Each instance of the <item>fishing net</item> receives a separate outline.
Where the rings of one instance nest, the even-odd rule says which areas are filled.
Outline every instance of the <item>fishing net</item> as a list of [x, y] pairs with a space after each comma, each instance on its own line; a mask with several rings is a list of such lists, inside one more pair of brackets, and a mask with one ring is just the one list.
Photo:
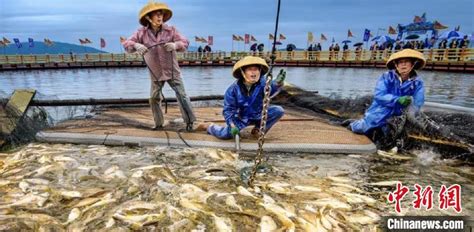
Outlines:
[[[385, 149], [395, 146], [401, 146], [407, 149], [424, 147], [428, 144], [434, 145], [443, 153], [448, 155], [457, 154], [462, 154], [472, 160], [472, 144], [474, 144], [474, 118], [472, 114], [466, 113], [458, 113], [446, 111], [427, 111], [421, 113], [415, 118], [392, 117], [389, 121], [390, 132], [382, 137], [380, 142], [373, 139], [382, 133], [380, 132], [371, 138], [380, 149]], [[357, 119], [362, 118], [365, 111], [371, 104], [373, 96], [358, 96], [354, 98], [335, 98], [322, 96], [312, 92], [305, 91], [297, 87], [289, 86], [277, 97], [273, 103], [279, 104], [291, 107], [298, 107], [310, 110], [319, 117], [327, 119], [329, 123], [336, 124], [340, 124], [347, 119]]]

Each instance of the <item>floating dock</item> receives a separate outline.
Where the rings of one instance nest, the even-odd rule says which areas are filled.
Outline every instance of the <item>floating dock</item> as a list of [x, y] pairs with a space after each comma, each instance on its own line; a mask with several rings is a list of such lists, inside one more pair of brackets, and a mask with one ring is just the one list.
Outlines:
[[[187, 132], [181, 129], [184, 125], [177, 105], [170, 105], [165, 118], [169, 123], [163, 130], [155, 131], [149, 129], [153, 124], [151, 110], [147, 107], [132, 107], [120, 108], [110, 107], [104, 108], [92, 118], [69, 120], [61, 123], [54, 127], [38, 133], [36, 138], [40, 141], [55, 143], [94, 144], [128, 146], [146, 146], [211, 147], [226, 149], [235, 149], [235, 140], [221, 140], [209, 135], [204, 131]], [[337, 153], [353, 154], [358, 153], [372, 153], [376, 151], [376, 147], [366, 136], [353, 134], [343, 127], [329, 124], [326, 120], [294, 109], [285, 108], [285, 115], [267, 134], [264, 147], [264, 151], [280, 152]], [[194, 111], [198, 120], [195, 125], [206, 122], [211, 123], [224, 124], [222, 114], [222, 107], [195, 107]], [[240, 143], [241, 151], [257, 151], [257, 139], [250, 134], [252, 127], [248, 127], [242, 133]]]

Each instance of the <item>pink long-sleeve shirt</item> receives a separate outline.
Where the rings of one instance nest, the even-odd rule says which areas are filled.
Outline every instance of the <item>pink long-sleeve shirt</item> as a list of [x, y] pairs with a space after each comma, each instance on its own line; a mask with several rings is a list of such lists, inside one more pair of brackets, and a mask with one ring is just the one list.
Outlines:
[[176, 44], [176, 51], [185, 52], [190, 42], [181, 34], [177, 30], [175, 27], [163, 24], [161, 30], [155, 35], [152, 29], [147, 27], [141, 27], [129, 38], [125, 41], [122, 44], [127, 52], [135, 52], [134, 45], [136, 43], [140, 43], [146, 46], [150, 50], [143, 56], [151, 72], [151, 77], [153, 81], [166, 81], [174, 78], [177, 79], [181, 79], [181, 73], [176, 56], [176, 52], [169, 52], [164, 49], [164, 43], [173, 42]]

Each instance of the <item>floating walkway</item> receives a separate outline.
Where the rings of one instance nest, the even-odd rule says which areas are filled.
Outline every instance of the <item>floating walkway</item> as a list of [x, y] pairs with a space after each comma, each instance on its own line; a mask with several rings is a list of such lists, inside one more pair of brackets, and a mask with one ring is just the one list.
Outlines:
[[[56, 143], [96, 144], [126, 146], [166, 146], [189, 147], [212, 147], [226, 149], [235, 149], [235, 140], [221, 140], [209, 135], [204, 131], [187, 132], [178, 129], [184, 128], [179, 110], [176, 105], [168, 106], [168, 112], [165, 116], [166, 120], [170, 122], [163, 130], [155, 131], [149, 129], [153, 124], [151, 112], [148, 107], [105, 108], [98, 114], [90, 118], [65, 121], [55, 127], [38, 133], [36, 138], [40, 141]], [[360, 153], [372, 153], [376, 151], [375, 145], [365, 136], [354, 134], [342, 127], [329, 124], [326, 120], [291, 109], [285, 108], [286, 114], [267, 134], [264, 147], [265, 151], [278, 152], [343, 153], [349, 154]], [[195, 123], [212, 122], [224, 125], [222, 118], [222, 109], [218, 107], [199, 107], [194, 108], [198, 121]], [[257, 151], [257, 139], [250, 135], [251, 127], [244, 129], [240, 143], [241, 151]]]
[[[146, 67], [142, 57], [136, 54], [118, 54], [104, 53], [102, 54], [76, 54], [72, 55], [68, 54], [46, 55], [0, 55], [0, 71], [15, 70], [46, 69], [100, 68], [109, 67]], [[285, 51], [280, 51], [276, 53], [275, 65], [279, 66], [296, 67], [331, 67], [354, 68], [386, 68], [385, 63], [392, 51], [377, 51], [375, 52], [364, 50], [361, 52], [349, 51], [336, 53], [327, 51], [318, 52], [298, 51], [287, 52]], [[452, 49], [444, 50], [430, 49], [420, 50], [428, 60], [424, 70], [474, 73], [474, 49]], [[208, 53], [186, 52], [177, 54], [178, 61], [181, 66], [232, 66], [241, 58], [247, 55], [252, 55], [266, 58], [270, 57], [270, 52], [222, 52]]]

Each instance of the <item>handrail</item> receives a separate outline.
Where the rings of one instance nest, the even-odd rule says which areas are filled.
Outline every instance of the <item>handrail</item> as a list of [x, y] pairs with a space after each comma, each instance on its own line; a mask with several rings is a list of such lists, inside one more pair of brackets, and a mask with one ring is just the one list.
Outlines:
[[[27, 55], [0, 55], [0, 64], [30, 64], [53, 63], [95, 62], [143, 62], [143, 57], [136, 54], [120, 53], [87, 53], [83, 54], [49, 54]], [[276, 51], [276, 62], [287, 61], [348, 61], [385, 61], [396, 51], [382, 50], [373, 51], [371, 50], [363, 50], [359, 51], [350, 50], [346, 51], [293, 51], [289, 52], [285, 51]], [[250, 55], [258, 56], [266, 58], [270, 57], [270, 52], [255, 52], [233, 51], [231, 52], [215, 52], [207, 53], [199, 52], [191, 52], [177, 53], [177, 57], [179, 61], [199, 61], [203, 62], [212, 61], [235, 61], [245, 56]], [[422, 52], [427, 60], [433, 62], [465, 62], [474, 63], [474, 48], [457, 48], [455, 49], [419, 49], [418, 51]]]

